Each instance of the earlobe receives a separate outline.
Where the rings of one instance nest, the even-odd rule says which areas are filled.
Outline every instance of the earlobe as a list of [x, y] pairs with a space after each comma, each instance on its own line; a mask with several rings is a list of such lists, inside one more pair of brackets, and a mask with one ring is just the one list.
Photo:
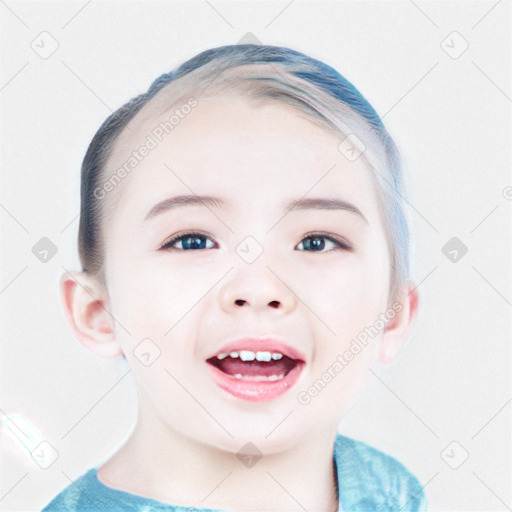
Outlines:
[[410, 280], [403, 284], [397, 297], [390, 308], [397, 313], [390, 320], [384, 330], [381, 341], [378, 358], [380, 363], [387, 364], [393, 361], [398, 355], [408, 336], [417, 313], [418, 309], [419, 296], [414, 284]]
[[108, 296], [104, 286], [95, 278], [84, 272], [67, 272], [61, 276], [60, 283], [61, 300], [66, 318], [75, 336], [83, 346], [100, 357], [107, 359], [114, 358], [122, 355], [123, 353], [115, 338], [114, 321], [109, 311]]

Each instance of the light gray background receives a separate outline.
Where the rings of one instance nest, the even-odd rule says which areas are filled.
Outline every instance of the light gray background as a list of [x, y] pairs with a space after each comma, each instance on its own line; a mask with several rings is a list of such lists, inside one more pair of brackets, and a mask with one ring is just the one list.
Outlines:
[[[341, 432], [371, 444], [401, 460], [422, 481], [432, 511], [467, 511], [512, 510], [511, 481], [510, 284], [511, 140], [510, 1], [437, 2], [420, 1], [376, 2], [224, 2], [211, 0], [188, 2], [13, 2], [0, 2], [2, 56], [1, 87], [2, 115], [2, 180], [0, 216], [2, 229], [2, 267], [0, 280], [2, 324], [1, 417], [23, 414], [59, 452], [59, 458], [46, 470], [40, 468], [9, 430], [1, 429], [1, 473], [0, 506], [3, 510], [37, 510], [89, 468], [106, 460], [130, 434], [136, 415], [135, 384], [124, 363], [99, 360], [75, 341], [61, 311], [58, 282], [64, 268], [79, 269], [76, 245], [79, 205], [79, 166], [90, 139], [107, 115], [133, 96], [146, 90], [153, 79], [204, 49], [237, 42], [250, 31], [264, 43], [288, 46], [330, 63], [353, 83], [377, 109], [401, 150], [408, 170], [409, 216], [413, 234], [412, 277], [419, 286], [421, 310], [408, 345], [395, 364], [380, 368], [365, 395], [340, 428]], [[45, 264], [32, 255], [32, 247], [44, 236], [58, 246], [58, 253]], [[56, 52], [45, 60], [30, 47], [41, 44], [41, 32], [48, 31], [60, 44]], [[440, 250], [455, 235], [470, 249], [456, 264]], [[448, 36], [456, 30], [470, 45], [457, 59], [447, 54], [459, 51], [461, 41]], [[440, 454], [453, 441], [447, 455], [453, 465], [468, 451], [469, 460], [454, 470]]]

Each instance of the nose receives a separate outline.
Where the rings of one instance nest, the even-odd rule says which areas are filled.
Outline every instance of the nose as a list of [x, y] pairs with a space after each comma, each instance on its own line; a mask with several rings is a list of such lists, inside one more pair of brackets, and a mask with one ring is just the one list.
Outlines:
[[219, 293], [220, 307], [226, 312], [232, 314], [245, 309], [256, 312], [262, 312], [270, 310], [276, 310], [284, 314], [288, 313], [294, 310], [297, 304], [297, 298], [291, 288], [292, 283], [288, 283], [273, 269], [264, 265], [244, 264], [230, 272]]

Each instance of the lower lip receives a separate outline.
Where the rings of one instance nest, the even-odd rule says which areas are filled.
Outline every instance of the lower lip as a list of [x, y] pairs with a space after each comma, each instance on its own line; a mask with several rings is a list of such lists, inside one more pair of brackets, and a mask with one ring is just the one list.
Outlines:
[[300, 376], [305, 365], [304, 363], [298, 363], [286, 376], [279, 380], [275, 381], [259, 381], [247, 379], [240, 379], [225, 373], [212, 365], [207, 363], [212, 377], [214, 381], [220, 388], [234, 396], [241, 399], [251, 401], [269, 401], [277, 398], [285, 393], [296, 383]]

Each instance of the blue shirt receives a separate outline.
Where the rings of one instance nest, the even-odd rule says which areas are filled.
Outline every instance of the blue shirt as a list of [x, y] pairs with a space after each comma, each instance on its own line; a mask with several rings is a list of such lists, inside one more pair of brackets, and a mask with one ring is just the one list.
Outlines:
[[[426, 501], [421, 484], [399, 461], [361, 441], [337, 434], [334, 447], [334, 462], [337, 469], [337, 477], [339, 500], [339, 512], [426, 512]], [[110, 512], [118, 511], [149, 512], [155, 511], [176, 512], [223, 512], [217, 509], [173, 505], [108, 487], [99, 481], [97, 477], [98, 466], [90, 469], [62, 491], [41, 512], [73, 511]]]

